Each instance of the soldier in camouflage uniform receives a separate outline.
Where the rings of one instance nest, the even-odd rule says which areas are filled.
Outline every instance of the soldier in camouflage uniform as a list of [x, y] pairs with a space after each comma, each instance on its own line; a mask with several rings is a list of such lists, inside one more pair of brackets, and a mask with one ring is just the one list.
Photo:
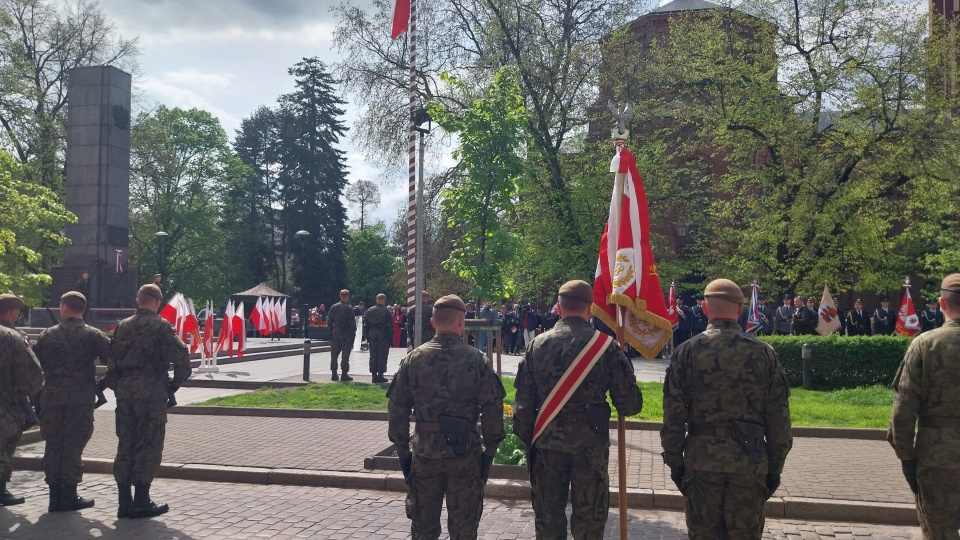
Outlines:
[[0, 299], [0, 506], [10, 506], [24, 503], [24, 497], [14, 497], [6, 488], [12, 472], [11, 460], [21, 436], [24, 417], [15, 397], [19, 394], [37, 394], [43, 386], [44, 378], [41, 368], [23, 335], [13, 328], [13, 323], [24, 304], [19, 298], [11, 294], [1, 294]]
[[393, 317], [386, 307], [386, 295], [382, 293], [377, 295], [375, 305], [365, 312], [363, 319], [364, 333], [367, 337], [370, 354], [369, 367], [372, 374], [374, 383], [384, 383], [388, 381], [384, 376], [387, 367], [387, 360], [393, 332]]
[[[349, 359], [356, 335], [357, 325], [353, 307], [349, 304], [350, 292], [346, 288], [340, 291], [340, 301], [329, 308], [328, 323], [331, 333], [331, 362], [332, 380], [348, 382], [354, 380], [349, 375]], [[342, 377], [338, 377], [338, 357], [342, 354], [341, 366], [342, 372]]]
[[[483, 491], [498, 445], [505, 437], [503, 422], [503, 400], [505, 391], [500, 380], [480, 351], [463, 343], [465, 305], [459, 297], [452, 295], [437, 300], [432, 319], [438, 332], [433, 339], [408, 354], [401, 364], [387, 393], [389, 400], [389, 438], [395, 445], [409, 489], [406, 501], [406, 514], [412, 521], [412, 539], [417, 540], [436, 540], [441, 534], [440, 518], [443, 499], [446, 494], [449, 538], [463, 540], [476, 539], [482, 508]], [[411, 409], [416, 422], [414, 452], [410, 448], [409, 421]], [[477, 428], [478, 415], [481, 425], [479, 434]]]
[[710, 283], [705, 290], [710, 323], [706, 331], [678, 347], [672, 356], [664, 384], [664, 424], [661, 430], [662, 456], [671, 471], [671, 478], [685, 497], [686, 522], [690, 540], [761, 539], [764, 525], [764, 502], [777, 490], [787, 454], [792, 447], [788, 381], [776, 353], [770, 346], [743, 332], [736, 320], [743, 305], [742, 289], [730, 280], [720, 279]]
[[575, 539], [599, 539], [603, 537], [609, 506], [609, 423], [611, 411], [606, 399], [607, 392], [620, 414], [633, 416], [642, 410], [642, 396], [631, 364], [614, 341], [610, 344], [557, 415], [530, 448], [538, 411], [565, 372], [596, 332], [589, 322], [593, 296], [592, 287], [584, 281], [576, 280], [564, 284], [559, 290], [559, 311], [562, 319], [551, 330], [536, 337], [526, 351], [517, 373], [514, 424], [515, 432], [528, 446], [529, 462], [537, 538], [560, 539], [567, 537], [566, 504], [572, 503], [571, 532]]
[[[116, 415], [116, 429], [119, 442], [113, 470], [119, 489], [118, 518], [132, 518], [151, 517], [165, 513], [169, 509], [167, 504], [158, 505], [150, 500], [149, 489], [161, 463], [167, 417], [168, 398], [191, 374], [188, 350], [167, 321], [157, 315], [163, 295], [155, 284], [141, 286], [136, 297], [138, 309], [134, 315], [122, 321], [117, 327], [105, 377], [107, 386], [114, 390], [117, 402]], [[168, 367], [172, 362], [174, 371], [173, 380], [168, 380]], [[136, 487], [135, 497], [131, 497], [131, 485]]]
[[[432, 339], [435, 333], [434, 327], [431, 324], [433, 306], [429, 302], [429, 293], [423, 290], [421, 298], [421, 304], [423, 311], [422, 326], [422, 343], [426, 343]], [[407, 333], [411, 349], [413, 347], [415, 339], [415, 333], [416, 315], [417, 307], [415, 306], [408, 311], [407, 320]]]
[[77, 510], [94, 506], [94, 500], [80, 498], [77, 494], [77, 485], [81, 482], [83, 472], [82, 453], [93, 432], [94, 412], [96, 389], [96, 360], [106, 361], [110, 351], [110, 339], [99, 330], [84, 323], [82, 318], [86, 308], [86, 299], [80, 292], [72, 291], [61, 296], [60, 307], [61, 323], [41, 333], [34, 347], [34, 351], [44, 371], [46, 383], [42, 398], [41, 431], [46, 442], [43, 461], [46, 482], [49, 486], [50, 499], [48, 508], [49, 512]]
[[960, 274], [951, 274], [942, 281], [939, 303], [946, 320], [944, 326], [917, 336], [911, 343], [893, 382], [895, 394], [888, 438], [902, 464], [903, 474], [915, 496], [924, 540], [957, 539], [960, 510], [960, 379]]

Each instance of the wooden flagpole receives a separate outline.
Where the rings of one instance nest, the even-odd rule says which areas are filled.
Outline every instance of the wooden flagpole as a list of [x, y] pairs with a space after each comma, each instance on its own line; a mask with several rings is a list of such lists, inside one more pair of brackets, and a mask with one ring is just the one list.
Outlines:
[[[625, 419], [623, 415], [618, 412], [618, 438], [618, 479], [619, 489], [618, 493], [619, 521], [620, 540], [628, 540], [628, 535], [627, 496], [626, 481], [627, 483], [626, 465], [625, 424]], [[622, 306], [617, 305], [616, 339], [619, 346], [623, 349], [624, 343], [624, 315]]]

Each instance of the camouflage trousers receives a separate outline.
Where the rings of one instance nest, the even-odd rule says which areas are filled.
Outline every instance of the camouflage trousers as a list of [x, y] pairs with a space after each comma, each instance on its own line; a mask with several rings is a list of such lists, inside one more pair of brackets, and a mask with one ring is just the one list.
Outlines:
[[349, 362], [350, 353], [354, 344], [355, 336], [347, 338], [333, 338], [331, 342], [331, 361], [330, 368], [333, 373], [337, 373], [338, 369], [338, 357], [342, 356], [340, 367], [343, 374], [348, 374], [350, 369]]
[[955, 540], [960, 538], [958, 531], [960, 512], [960, 471], [931, 468], [921, 468], [918, 472], [919, 493], [916, 497], [919, 521], [924, 540]]
[[764, 480], [755, 475], [732, 474], [702, 471], [688, 471], [683, 482], [683, 494], [685, 498], [685, 511], [689, 540], [758, 540], [762, 537], [764, 525], [764, 504], [769, 496]]
[[11, 461], [18, 443], [22, 434], [22, 429], [23, 419], [16, 402], [12, 402], [5, 408], [0, 408], [0, 481], [6, 482], [11, 479], [12, 469]]
[[562, 540], [568, 537], [567, 529], [566, 506], [569, 499], [572, 507], [570, 534], [576, 540], [602, 539], [609, 509], [609, 479], [608, 474], [609, 448], [605, 446], [595, 446], [576, 453], [542, 449], [536, 449], [531, 475], [532, 501], [535, 514], [535, 527], [538, 540]]
[[46, 483], [75, 485], [81, 483], [83, 473], [82, 454], [93, 433], [93, 407], [88, 402], [82, 406], [46, 405], [41, 410], [41, 432], [45, 442], [43, 462]]
[[478, 528], [482, 512], [483, 488], [480, 478], [480, 458], [479, 452], [472, 456], [465, 456], [461, 458], [433, 459], [414, 456], [412, 461], [411, 480], [405, 504], [407, 517], [412, 520], [412, 540], [437, 540], [441, 533], [441, 510], [445, 497], [448, 517], [447, 527], [450, 540], [475, 540], [478, 535]]
[[370, 373], [384, 373], [387, 368], [387, 362], [390, 345], [390, 339], [386, 336], [369, 337], [370, 356], [369, 363]]
[[150, 484], [156, 475], [160, 467], [165, 436], [165, 425], [167, 421], [167, 409], [166, 400], [150, 399], [117, 399], [116, 420], [116, 433], [118, 437], [118, 448], [113, 468], [114, 476], [118, 484], [124, 485], [141, 483]]

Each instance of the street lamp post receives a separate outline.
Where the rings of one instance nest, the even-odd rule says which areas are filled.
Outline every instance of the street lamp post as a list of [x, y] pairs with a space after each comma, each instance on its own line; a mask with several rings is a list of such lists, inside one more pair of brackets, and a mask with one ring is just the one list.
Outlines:
[[155, 233], [155, 236], [157, 240], [159, 251], [159, 255], [158, 272], [161, 276], [161, 282], [167, 280], [166, 269], [166, 242], [169, 235], [167, 232], [161, 230]]

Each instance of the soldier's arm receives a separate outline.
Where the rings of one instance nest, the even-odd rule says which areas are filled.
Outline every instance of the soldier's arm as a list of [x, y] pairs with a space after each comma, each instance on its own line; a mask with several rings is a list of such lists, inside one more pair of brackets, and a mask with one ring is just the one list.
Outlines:
[[518, 367], [517, 376], [514, 383], [516, 389], [513, 422], [515, 432], [522, 441], [529, 447], [532, 439], [535, 423], [538, 412], [538, 395], [536, 382], [531, 370], [531, 351], [529, 347]]
[[662, 456], [666, 465], [670, 467], [676, 467], [683, 466], [683, 456], [688, 416], [688, 409], [684, 392], [683, 370], [679, 367], [683, 360], [676, 349], [672, 354], [671, 363], [667, 370], [663, 390], [663, 426], [661, 430], [661, 445], [664, 451]]
[[[29, 395], [37, 394], [43, 388], [44, 378], [41, 367], [34, 353], [22, 340], [15, 345], [15, 349], [12, 356], [13, 360], [13, 386], [18, 393]], [[16, 337], [12, 339], [20, 339]]]
[[480, 375], [480, 390], [478, 394], [478, 403], [481, 413], [481, 431], [483, 439], [484, 453], [489, 456], [495, 456], [499, 443], [506, 437], [503, 422], [503, 400], [506, 394], [502, 382], [491, 366], [487, 364], [483, 355], [478, 352], [476, 360]]
[[631, 416], [637, 414], [642, 410], [643, 400], [642, 393], [637, 383], [632, 362], [628, 359], [618, 345], [612, 344], [605, 353], [605, 357], [611, 368], [611, 383], [609, 389], [611, 399], [619, 414], [626, 416]]
[[768, 361], [769, 370], [768, 377], [767, 400], [765, 406], [765, 435], [767, 440], [768, 472], [774, 474], [781, 474], [783, 469], [786, 457], [792, 447], [791, 423], [789, 405], [789, 382], [777, 354], [770, 348], [767, 353], [772, 356]]
[[409, 387], [408, 374], [408, 356], [402, 362], [386, 394], [389, 400], [388, 409], [388, 438], [395, 446], [399, 458], [404, 458], [410, 456], [410, 424], [409, 419], [414, 403]]
[[914, 340], [909, 347], [894, 379], [893, 386], [895, 393], [892, 412], [887, 439], [893, 447], [898, 458], [903, 461], [916, 459], [916, 450], [914, 444], [914, 438], [919, 406], [921, 399], [922, 361], [922, 350], [926, 345], [924, 340]]
[[348, 326], [353, 334], [356, 334], [357, 330], [358, 330], [357, 325], [356, 316], [352, 310], [347, 318]]
[[108, 336], [98, 329], [94, 329], [92, 339], [93, 339], [94, 349], [98, 357], [101, 364], [108, 364], [108, 362], [112, 341]]
[[190, 376], [192, 372], [190, 365], [188, 348], [180, 339], [168, 324], [164, 324], [161, 336], [161, 358], [166, 362], [172, 363], [174, 372], [172, 379], [173, 386], [178, 389]]

